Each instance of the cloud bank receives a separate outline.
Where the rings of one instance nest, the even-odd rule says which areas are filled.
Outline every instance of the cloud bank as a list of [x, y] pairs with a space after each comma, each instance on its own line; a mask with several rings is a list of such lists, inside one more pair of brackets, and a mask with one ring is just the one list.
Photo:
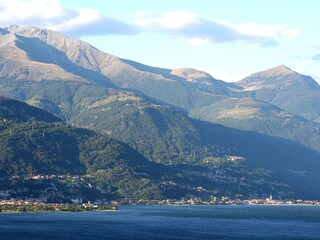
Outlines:
[[98, 35], [120, 34], [125, 35], [137, 34], [141, 32], [156, 32], [162, 34], [166, 34], [178, 38], [185, 39], [190, 45], [197, 46], [215, 43], [236, 42], [246, 44], [253, 44], [263, 46], [272, 46], [277, 45], [279, 40], [289, 40], [299, 35], [299, 29], [291, 29], [285, 25], [264, 25], [252, 23], [250, 24], [235, 24], [225, 21], [208, 19], [193, 13], [184, 11], [178, 11], [168, 12], [161, 14], [154, 12], [144, 12], [140, 11], [136, 13], [131, 23], [127, 23], [120, 20], [103, 16], [98, 10], [89, 8], [73, 9], [64, 8], [61, 4], [59, 0], [0, 0], [0, 24], [3, 26], [14, 25], [34, 25], [51, 29], [76, 37]]

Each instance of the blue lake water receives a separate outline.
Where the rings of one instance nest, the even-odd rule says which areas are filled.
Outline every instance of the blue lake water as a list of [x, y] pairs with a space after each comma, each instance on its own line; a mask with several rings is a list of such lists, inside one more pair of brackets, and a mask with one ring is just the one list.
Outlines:
[[120, 207], [119, 211], [111, 212], [52, 213], [0, 214], [0, 240], [7, 240], [43, 240], [65, 240], [118, 239], [142, 240], [179, 239], [183, 240], [206, 239], [300, 239], [320, 239], [320, 207], [310, 206], [138, 206], [136, 207]]

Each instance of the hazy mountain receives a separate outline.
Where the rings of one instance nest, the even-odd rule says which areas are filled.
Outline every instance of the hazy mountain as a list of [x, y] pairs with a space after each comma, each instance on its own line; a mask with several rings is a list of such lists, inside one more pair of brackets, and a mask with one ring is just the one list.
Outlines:
[[246, 78], [236, 83], [236, 84], [244, 88], [242, 91], [246, 93], [246, 95], [269, 103], [279, 107], [293, 114], [296, 114], [310, 120], [319, 121], [320, 111], [320, 86], [315, 80], [308, 76], [302, 75], [282, 65], [277, 67], [253, 74]]

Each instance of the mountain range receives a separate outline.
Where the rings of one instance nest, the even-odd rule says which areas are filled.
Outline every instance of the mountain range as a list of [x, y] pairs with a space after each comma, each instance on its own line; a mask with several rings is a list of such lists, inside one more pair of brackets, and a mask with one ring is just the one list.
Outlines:
[[[203, 195], [255, 196], [272, 193], [280, 197], [320, 198], [318, 184], [320, 176], [320, 139], [319, 135], [320, 123], [320, 88], [317, 82], [310, 77], [302, 75], [282, 65], [265, 71], [253, 74], [238, 82], [230, 83], [215, 79], [207, 73], [190, 68], [168, 69], [152, 67], [105, 53], [80, 40], [70, 38], [54, 31], [32, 27], [11, 26], [0, 30], [0, 95], [28, 103], [29, 105], [4, 98], [0, 101], [0, 117], [8, 121], [2, 128], [6, 134], [0, 140], [4, 142], [1, 152], [9, 152], [2, 161], [2, 172], [8, 176], [13, 174], [50, 173], [88, 175], [94, 172], [98, 189], [108, 188], [108, 194], [117, 194], [123, 197], [129, 196], [150, 198], [181, 197], [188, 195]], [[47, 128], [52, 141], [57, 137], [57, 144], [41, 141], [43, 129], [34, 135], [33, 130]], [[29, 138], [24, 145], [20, 142], [11, 142], [12, 133]], [[9, 161], [17, 161], [15, 169], [9, 168]], [[65, 146], [68, 142], [73, 143], [71, 150]], [[129, 185], [127, 179], [136, 179]], [[58, 167], [65, 161], [65, 168]], [[48, 111], [43, 114], [39, 108]]]

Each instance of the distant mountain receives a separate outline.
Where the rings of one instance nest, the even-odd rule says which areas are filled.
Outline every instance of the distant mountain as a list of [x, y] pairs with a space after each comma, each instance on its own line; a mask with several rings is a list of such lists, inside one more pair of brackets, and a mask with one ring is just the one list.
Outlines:
[[302, 75], [298, 73], [283, 65], [279, 66], [275, 67], [261, 72], [255, 73], [238, 82], [237, 81], [237, 85], [248, 88], [252, 88], [252, 90], [256, 89], [256, 90], [264, 88], [269, 89], [274, 89], [281, 88], [281, 90], [285, 88], [295, 88], [301, 90], [320, 90], [319, 86], [312, 77]]
[[110, 54], [105, 53], [98, 50], [87, 43], [79, 40], [66, 37], [59, 33], [52, 31], [35, 27], [27, 27], [11, 26], [2, 30], [0, 50], [1, 55], [7, 57], [0, 59], [1, 68], [0, 75], [5, 78], [9, 79], [38, 81], [43, 80], [73, 81], [98, 85], [117, 87], [131, 89], [142, 92], [150, 97], [176, 105], [187, 109], [198, 106], [216, 99], [216, 95], [225, 94], [229, 93], [229, 88], [236, 87], [235, 85], [216, 80], [208, 74], [194, 69], [176, 69], [172, 70], [152, 67], [128, 60], [118, 58]]
[[253, 74], [246, 78], [236, 83], [240, 88], [233, 91], [228, 97], [197, 108], [191, 109], [189, 112], [192, 117], [211, 122], [222, 124], [228, 127], [257, 132], [273, 136], [289, 139], [300, 143], [317, 151], [320, 151], [319, 138], [319, 132], [320, 126], [317, 121], [320, 111], [318, 102], [320, 102], [320, 88], [317, 82], [310, 77], [302, 75], [282, 65], [262, 72]]
[[[7, 78], [13, 80], [30, 80], [37, 81], [51, 79], [76, 80], [86, 82], [86, 80], [69, 72], [57, 65], [50, 62], [50, 55], [52, 60], [54, 55], [59, 55], [58, 51], [54, 50], [53, 48], [45, 47], [43, 42], [36, 38], [26, 38], [12, 33], [8, 33], [1, 36], [0, 51], [1, 55], [0, 62], [2, 67], [0, 71], [2, 78]], [[39, 48], [36, 54], [32, 50]], [[49, 54], [50, 50], [57, 52], [55, 53]]]
[[[0, 56], [5, 56], [0, 59], [1, 67], [0, 75], [1, 77], [0, 94], [27, 102], [31, 104], [45, 109], [65, 120], [70, 120], [89, 104], [102, 100], [106, 97], [103, 88], [98, 87], [126, 88], [131, 91], [140, 92], [152, 98], [178, 107], [190, 113], [193, 117], [208, 121], [216, 122], [236, 128], [255, 131], [262, 133], [293, 139], [316, 149], [318, 148], [304, 140], [304, 136], [287, 133], [289, 126], [282, 117], [284, 112], [280, 113], [282, 109], [292, 114], [296, 114], [305, 118], [317, 121], [319, 114], [318, 110], [319, 86], [312, 78], [301, 75], [283, 66], [278, 67], [259, 73], [254, 74], [236, 84], [227, 83], [215, 79], [208, 74], [194, 69], [184, 68], [171, 70], [152, 67], [128, 60], [121, 59], [109, 54], [100, 51], [86, 43], [79, 40], [70, 38], [56, 32], [40, 28], [12, 26], [1, 30]], [[227, 118], [221, 117], [220, 112], [215, 106], [221, 109], [226, 104], [230, 104], [247, 97], [254, 98], [260, 101], [269, 102], [270, 106], [254, 110], [247, 123], [243, 114], [241, 122], [229, 114]], [[232, 112], [244, 113], [240, 103], [233, 106]], [[262, 112], [267, 109], [277, 109], [273, 106], [281, 108], [275, 111]], [[275, 119], [276, 123], [269, 124], [270, 119]], [[251, 124], [253, 119], [258, 120], [257, 124]], [[278, 129], [282, 124], [286, 129]], [[315, 128], [311, 122], [309, 128]], [[272, 128], [275, 124], [278, 128]]]
[[[189, 111], [223, 100], [231, 96], [236, 98], [249, 97], [269, 103], [287, 111], [317, 122], [320, 115], [319, 102], [319, 85], [310, 77], [299, 74], [282, 65], [262, 72], [256, 73], [236, 83], [227, 83], [215, 79], [207, 73], [190, 68], [170, 69], [165, 69], [148, 66], [133, 61], [127, 60], [102, 52], [85, 42], [67, 37], [59, 33], [52, 31], [35, 27], [27, 27], [12, 26], [2, 29], [0, 36], [1, 41], [0, 48], [0, 75], [6, 84], [12, 83], [13, 80], [38, 81], [48, 80], [74, 82], [107, 87], [130, 89], [144, 94], [150, 97], [182, 108]], [[21, 96], [20, 100], [29, 100]]]
[[190, 111], [191, 116], [207, 121], [224, 125], [231, 128], [257, 132], [268, 135], [292, 140], [302, 144], [319, 152], [320, 152], [320, 124], [290, 113], [273, 105], [251, 98], [230, 98]]
[[319, 121], [320, 111], [320, 86], [315, 80], [308, 76], [302, 75], [282, 65], [277, 67], [253, 74], [246, 78], [236, 83], [237, 85], [242, 87], [246, 95], [262, 101], [264, 101], [281, 108], [293, 114], [296, 114], [310, 120]]
[[[319, 153], [309, 148], [318, 150], [318, 124], [308, 119], [316, 120], [317, 114], [315, 107], [313, 118], [292, 111], [274, 100], [283, 96], [289, 106], [294, 89], [298, 92], [301, 103], [308, 104], [307, 98], [316, 101], [317, 85], [307, 77], [299, 77], [290, 70], [282, 66], [238, 83], [227, 83], [215, 79], [207, 73], [190, 68], [166, 69], [152, 67], [104, 53], [84, 42], [64, 36], [59, 33], [40, 28], [11, 26], [0, 30], [0, 95], [24, 101], [34, 106], [40, 107], [76, 126], [86, 127], [109, 136], [103, 136], [87, 130], [79, 130], [64, 124], [43, 122], [27, 117], [21, 126], [12, 121], [3, 122], [3, 132], [3, 149], [5, 153], [3, 172], [13, 174], [43, 173], [72, 174], [82, 174], [94, 178], [89, 184], [95, 184], [95, 190], [125, 196], [156, 198], [167, 197], [224, 195], [233, 196], [257, 196], [272, 193], [280, 197], [300, 197], [319, 198]], [[200, 120], [204, 120], [222, 124], [233, 129]], [[14, 163], [15, 168], [10, 167], [8, 158]], [[272, 135], [267, 136], [249, 131]], [[72, 151], [66, 146], [71, 143]], [[299, 84], [304, 91], [299, 92]], [[303, 111], [313, 107], [308, 105]], [[43, 141], [48, 135], [50, 140]], [[63, 166], [65, 160], [68, 164]]]

